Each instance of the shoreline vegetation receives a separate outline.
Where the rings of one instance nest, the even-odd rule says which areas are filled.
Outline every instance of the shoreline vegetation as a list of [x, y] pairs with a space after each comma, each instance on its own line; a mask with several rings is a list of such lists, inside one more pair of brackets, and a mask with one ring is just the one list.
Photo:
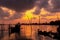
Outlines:
[[[55, 20], [57, 21], [52, 21], [48, 23], [22, 23], [19, 25], [60, 25], [60, 20]], [[0, 24], [1, 25], [16, 25], [14, 24]]]

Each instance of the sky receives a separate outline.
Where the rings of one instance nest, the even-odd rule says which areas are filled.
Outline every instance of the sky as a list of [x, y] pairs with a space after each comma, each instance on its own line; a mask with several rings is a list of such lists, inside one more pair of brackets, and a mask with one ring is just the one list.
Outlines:
[[25, 23], [39, 23], [39, 19], [41, 23], [53, 21], [60, 19], [60, 0], [0, 0], [0, 23], [18, 23], [16, 22]]

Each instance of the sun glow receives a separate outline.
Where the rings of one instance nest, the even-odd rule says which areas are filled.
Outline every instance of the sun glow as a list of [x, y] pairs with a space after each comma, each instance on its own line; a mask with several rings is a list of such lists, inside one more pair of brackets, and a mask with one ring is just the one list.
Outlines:
[[[30, 10], [26, 10], [26, 12], [21, 13], [23, 14], [22, 18], [18, 18], [21, 20], [18, 21], [22, 20], [24, 22], [28, 21], [26, 20], [31, 20], [35, 22], [36, 21], [37, 23], [37, 19], [39, 22], [39, 17], [40, 15], [40, 21], [43, 22], [45, 20], [51, 21], [49, 19], [53, 20], [57, 19], [57, 15], [60, 20], [60, 12], [54, 13], [55, 14], [51, 16], [47, 15], [48, 14], [53, 14], [47, 11], [43, 8], [41, 10], [39, 14], [39, 15], [34, 15], [33, 11], [34, 13], [36, 9], [36, 7], [33, 8]], [[15, 11], [4, 7], [0, 7], [3, 11], [4, 12], [8, 12], [10, 14], [9, 17], [5, 17], [5, 19], [7, 19], [13, 16], [16, 12]], [[46, 15], [48, 16], [44, 17], [44, 15]], [[47, 19], [42, 19], [43, 17], [45, 18]]]
[[34, 16], [34, 14], [33, 13], [36, 7], [32, 8], [34, 9], [28, 10], [26, 11], [24, 17], [23, 15], [23, 19], [24, 19], [28, 20], [29, 18], [29, 20], [33, 18]]
[[[49, 11], [48, 13], [45, 9], [44, 11], [44, 8], [42, 8], [40, 13], [39, 14], [39, 15], [34, 15], [33, 11], [34, 12], [36, 8], [35, 6], [33, 9], [29, 10], [26, 11], [24, 16], [21, 18], [24, 20], [32, 20], [33, 21], [34, 20], [34, 23], [36, 21], [37, 23], [37, 19], [39, 22], [39, 16], [40, 16], [40, 20], [42, 23], [42, 19], [41, 18], [44, 17], [40, 15], [44, 15], [45, 15], [49, 13]], [[32, 18], [36, 18], [34, 19]], [[47, 18], [47, 17], [46, 16], [46, 18]]]

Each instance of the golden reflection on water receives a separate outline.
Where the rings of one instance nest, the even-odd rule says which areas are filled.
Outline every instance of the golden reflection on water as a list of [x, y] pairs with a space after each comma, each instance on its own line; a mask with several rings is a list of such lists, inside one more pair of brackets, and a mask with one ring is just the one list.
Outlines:
[[[46, 40], [44, 39], [49, 38], [47, 40], [50, 38], [48, 37], [41, 36], [40, 39], [39, 38], [37, 33], [39, 32], [37, 31], [38, 29], [42, 31], [48, 31], [46, 32], [52, 31], [53, 32], [57, 32], [57, 30], [58, 26], [46, 25], [21, 25], [21, 32], [20, 32], [22, 37], [32, 38], [34, 40], [38, 40], [39, 39], [40, 40], [41, 39]], [[4, 30], [5, 30], [4, 34], [5, 36], [1, 39], [4, 40], [9, 40], [8, 31], [6, 33], [6, 30], [8, 30], [8, 26], [6, 26], [8, 25], [4, 26]], [[10, 35], [10, 39], [14, 39], [15, 37], [15, 33], [14, 33]], [[51, 38], [51, 40], [52, 40], [52, 39]]]
[[27, 37], [31, 36], [35, 34], [36, 35], [38, 29], [42, 30], [40, 31], [45, 31], [50, 32], [48, 31], [57, 32], [57, 26], [44, 25], [23, 25], [22, 24], [21, 29], [22, 27], [21, 32], [22, 30], [21, 35], [23, 36], [27, 36]]

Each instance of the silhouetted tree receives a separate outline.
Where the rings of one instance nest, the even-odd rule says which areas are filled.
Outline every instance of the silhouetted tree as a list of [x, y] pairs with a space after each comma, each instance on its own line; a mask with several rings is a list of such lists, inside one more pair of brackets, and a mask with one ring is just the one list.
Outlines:
[[50, 24], [53, 25], [60, 25], [60, 20], [55, 20], [57, 21], [51, 21]]

